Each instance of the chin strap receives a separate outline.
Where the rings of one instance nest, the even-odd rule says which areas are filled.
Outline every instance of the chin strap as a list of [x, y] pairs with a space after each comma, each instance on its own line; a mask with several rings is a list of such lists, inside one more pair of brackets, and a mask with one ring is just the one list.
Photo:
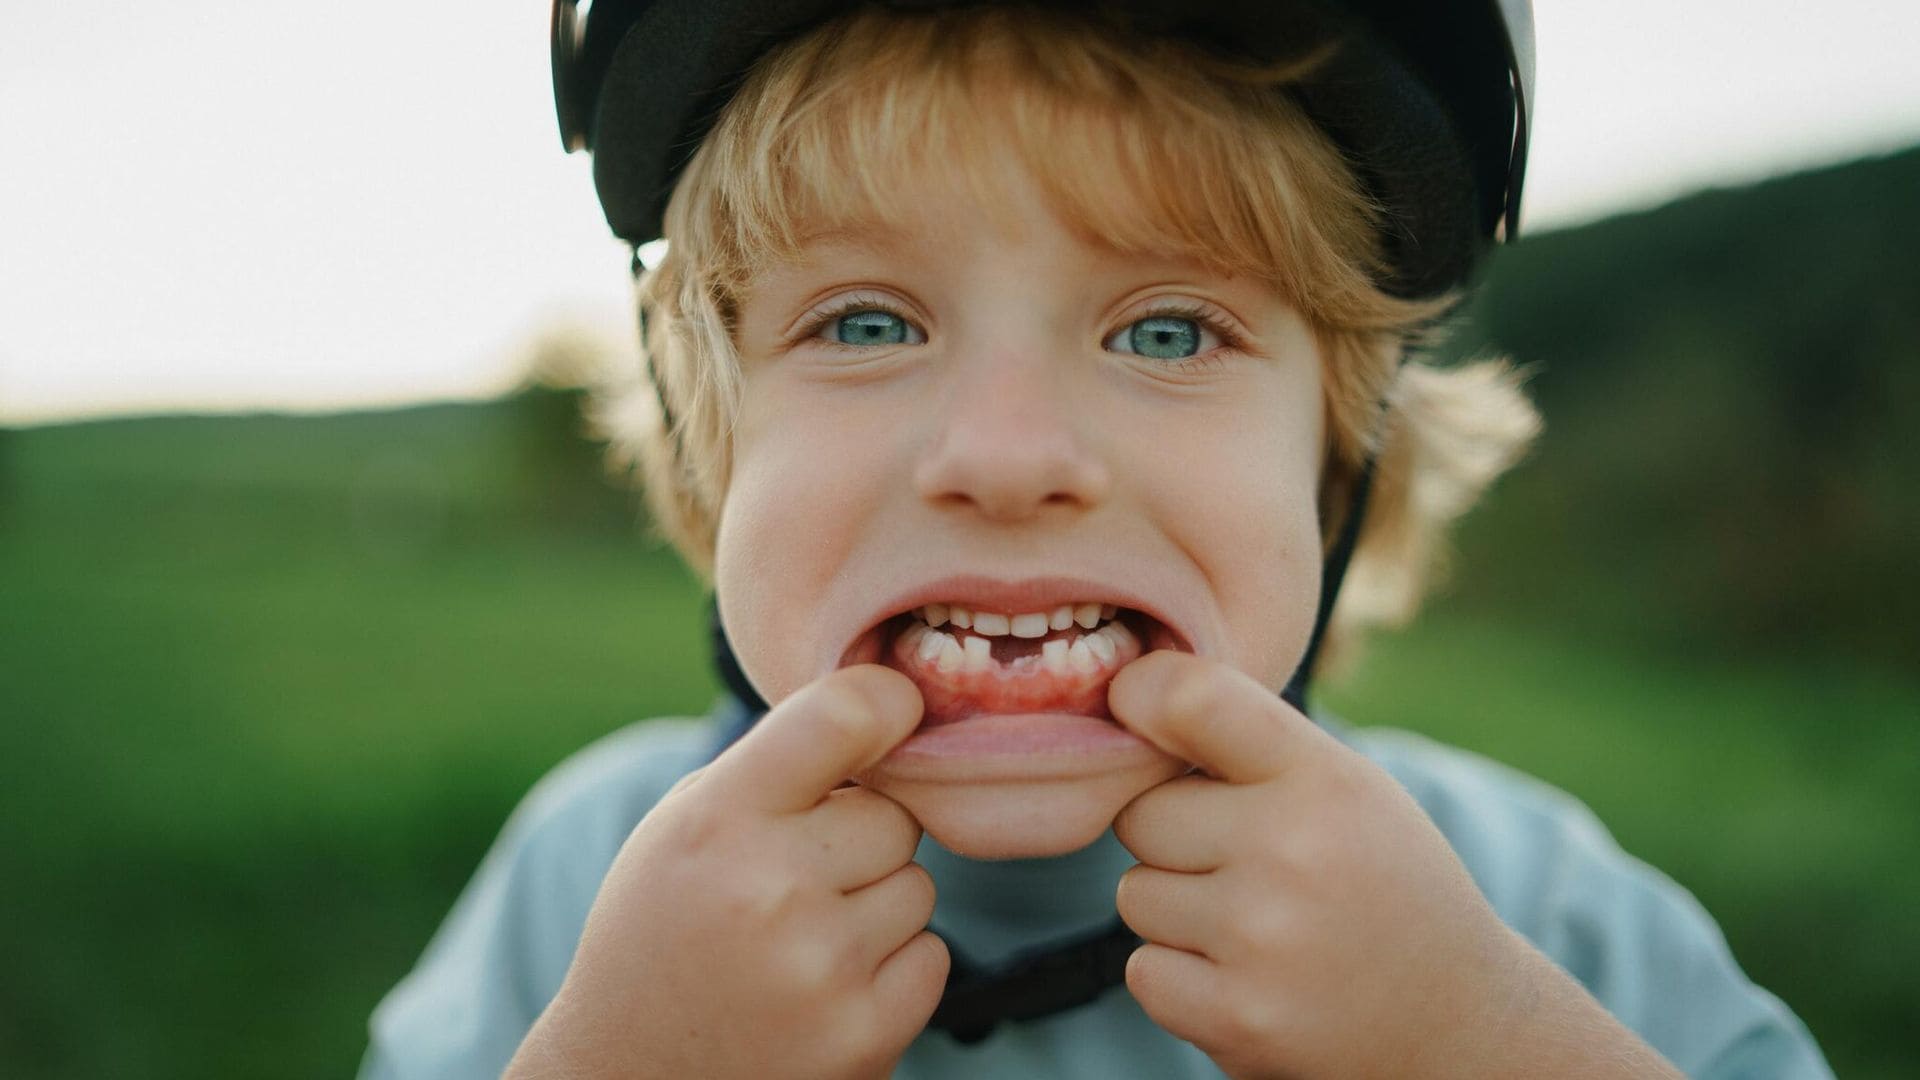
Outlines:
[[[1124, 982], [1127, 960], [1143, 941], [1118, 918], [1106, 927], [1087, 936], [1022, 952], [993, 971], [981, 970], [948, 942], [952, 964], [942, 999], [928, 1023], [929, 1029], [945, 1031], [959, 1043], [974, 1044], [987, 1038], [1000, 1023], [1034, 1020], [1086, 1004]], [[1301, 663], [1280, 697], [1304, 713], [1306, 689], [1346, 571], [1360, 533], [1374, 473], [1374, 462], [1369, 458], [1358, 475], [1346, 519], [1325, 560], [1316, 623]], [[732, 650], [715, 604], [710, 606], [710, 633], [717, 672], [733, 699], [722, 703], [719, 736], [712, 752], [716, 756], [746, 732], [769, 707], [744, 674]]]
[[1375, 461], [1371, 455], [1364, 462], [1356, 478], [1347, 513], [1335, 542], [1328, 552], [1323, 563], [1322, 584], [1313, 631], [1299, 666], [1281, 693], [1281, 697], [1305, 715], [1307, 711], [1305, 696], [1347, 570], [1364, 522], [1375, 470]]
[[1037, 1019], [1089, 1003], [1122, 982], [1129, 957], [1143, 941], [1118, 918], [1108, 928], [1090, 936], [1022, 952], [993, 972], [981, 971], [948, 943], [952, 964], [942, 999], [926, 1026], [943, 1031], [964, 1045], [984, 1041], [999, 1023]]

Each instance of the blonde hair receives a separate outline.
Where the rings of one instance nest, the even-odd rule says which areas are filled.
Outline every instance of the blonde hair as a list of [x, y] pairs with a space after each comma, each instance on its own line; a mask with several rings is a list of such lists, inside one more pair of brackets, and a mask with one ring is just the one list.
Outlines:
[[666, 254], [638, 283], [648, 378], [603, 402], [597, 420], [615, 465], [639, 473], [656, 529], [707, 579], [728, 475], [740, 377], [732, 330], [737, 309], [758, 268], [794, 256], [809, 236], [858, 221], [906, 222], [913, 214], [911, 177], [960, 183], [985, 196], [1002, 162], [1021, 164], [1068, 228], [1120, 251], [1190, 258], [1222, 273], [1254, 275], [1279, 292], [1313, 325], [1324, 355], [1328, 444], [1319, 504], [1323, 538], [1336, 536], [1362, 462], [1377, 456], [1373, 494], [1323, 655], [1332, 656], [1363, 624], [1409, 619], [1434, 576], [1442, 531], [1521, 453], [1539, 426], [1510, 366], [1495, 361], [1448, 371], [1403, 360], [1452, 299], [1410, 301], [1383, 292], [1382, 211], [1370, 202], [1338, 150], [1283, 90], [1336, 44], [1311, 43], [1290, 61], [1258, 67], [1224, 60], [1174, 38], [1137, 35], [1109, 17], [979, 6], [920, 14], [861, 9], [778, 47], [754, 66], [680, 176], [665, 213]]

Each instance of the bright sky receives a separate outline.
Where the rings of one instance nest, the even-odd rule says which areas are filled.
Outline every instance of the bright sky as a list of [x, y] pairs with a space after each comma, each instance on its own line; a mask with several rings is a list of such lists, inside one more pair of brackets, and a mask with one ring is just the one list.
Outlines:
[[[156, 0], [140, 4], [11, 4], [0, 39], [0, 424], [158, 410], [321, 409], [496, 394], [514, 383], [525, 346], [554, 323], [575, 325], [628, 349], [627, 255], [600, 218], [584, 156], [561, 154], [551, 108], [545, 0], [468, 0], [458, 5], [361, 0], [296, 5]], [[1909, 0], [1536, 0], [1540, 83], [1524, 227], [1535, 231], [1664, 201], [1676, 194], [1920, 143], [1920, 4]]]

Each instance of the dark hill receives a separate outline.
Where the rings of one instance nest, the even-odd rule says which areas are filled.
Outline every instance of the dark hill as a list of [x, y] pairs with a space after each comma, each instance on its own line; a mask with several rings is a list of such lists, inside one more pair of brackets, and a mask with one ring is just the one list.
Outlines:
[[1533, 388], [1549, 427], [1536, 461], [1514, 477], [1494, 509], [1472, 522], [1468, 562], [1489, 572], [1461, 581], [1463, 593], [1483, 586], [1518, 602], [1564, 602], [1563, 574], [1603, 589], [1631, 585], [1626, 611], [1572, 608], [1568, 617], [1634, 618], [1687, 639], [1706, 631], [1757, 645], [1849, 647], [1900, 657], [1920, 656], [1920, 630], [1893, 612], [1914, 610], [1920, 592], [1908, 561], [1920, 519], [1920, 441], [1911, 436], [1920, 408], [1920, 148], [1733, 190], [1706, 192], [1651, 211], [1532, 238], [1500, 254], [1453, 352], [1500, 350], [1537, 369]]

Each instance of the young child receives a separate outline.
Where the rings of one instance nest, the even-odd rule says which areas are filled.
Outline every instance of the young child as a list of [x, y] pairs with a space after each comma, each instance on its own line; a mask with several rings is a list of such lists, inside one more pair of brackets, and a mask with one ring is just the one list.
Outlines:
[[[1223, 40], [1236, 5], [1164, 7], [1130, 17], [986, 6], [918, 5], [727, 29], [743, 5], [657, 5], [624, 40], [583, 42], [609, 68], [594, 111], [600, 188], [617, 230], [637, 241], [662, 224], [668, 252], [640, 283], [651, 384], [613, 426], [644, 472], [657, 523], [714, 585], [733, 701], [705, 721], [648, 721], [591, 746], [543, 780], [513, 817], [422, 960], [375, 1013], [367, 1077], [482, 1076], [1419, 1076], [1825, 1076], [1827, 1068], [1800, 1022], [1741, 974], [1711, 919], [1677, 886], [1621, 852], [1578, 803], [1491, 763], [1401, 732], [1350, 729], [1289, 704], [1351, 544], [1353, 569], [1328, 628], [1336, 647], [1359, 626], [1412, 611], [1440, 529], [1519, 453], [1537, 425], [1508, 368], [1492, 364], [1441, 371], [1407, 359], [1518, 192], [1457, 160], [1408, 169], [1456, 121], [1362, 109], [1366, 75], [1407, 77], [1360, 21], [1269, 4], [1273, 41]], [[1416, 4], [1402, 21], [1461, 19], [1461, 49], [1505, 55], [1496, 6]], [[645, 78], [699, 79], [701, 65], [746, 70], [686, 111], [645, 101]], [[642, 157], [610, 149], [618, 127]]]

